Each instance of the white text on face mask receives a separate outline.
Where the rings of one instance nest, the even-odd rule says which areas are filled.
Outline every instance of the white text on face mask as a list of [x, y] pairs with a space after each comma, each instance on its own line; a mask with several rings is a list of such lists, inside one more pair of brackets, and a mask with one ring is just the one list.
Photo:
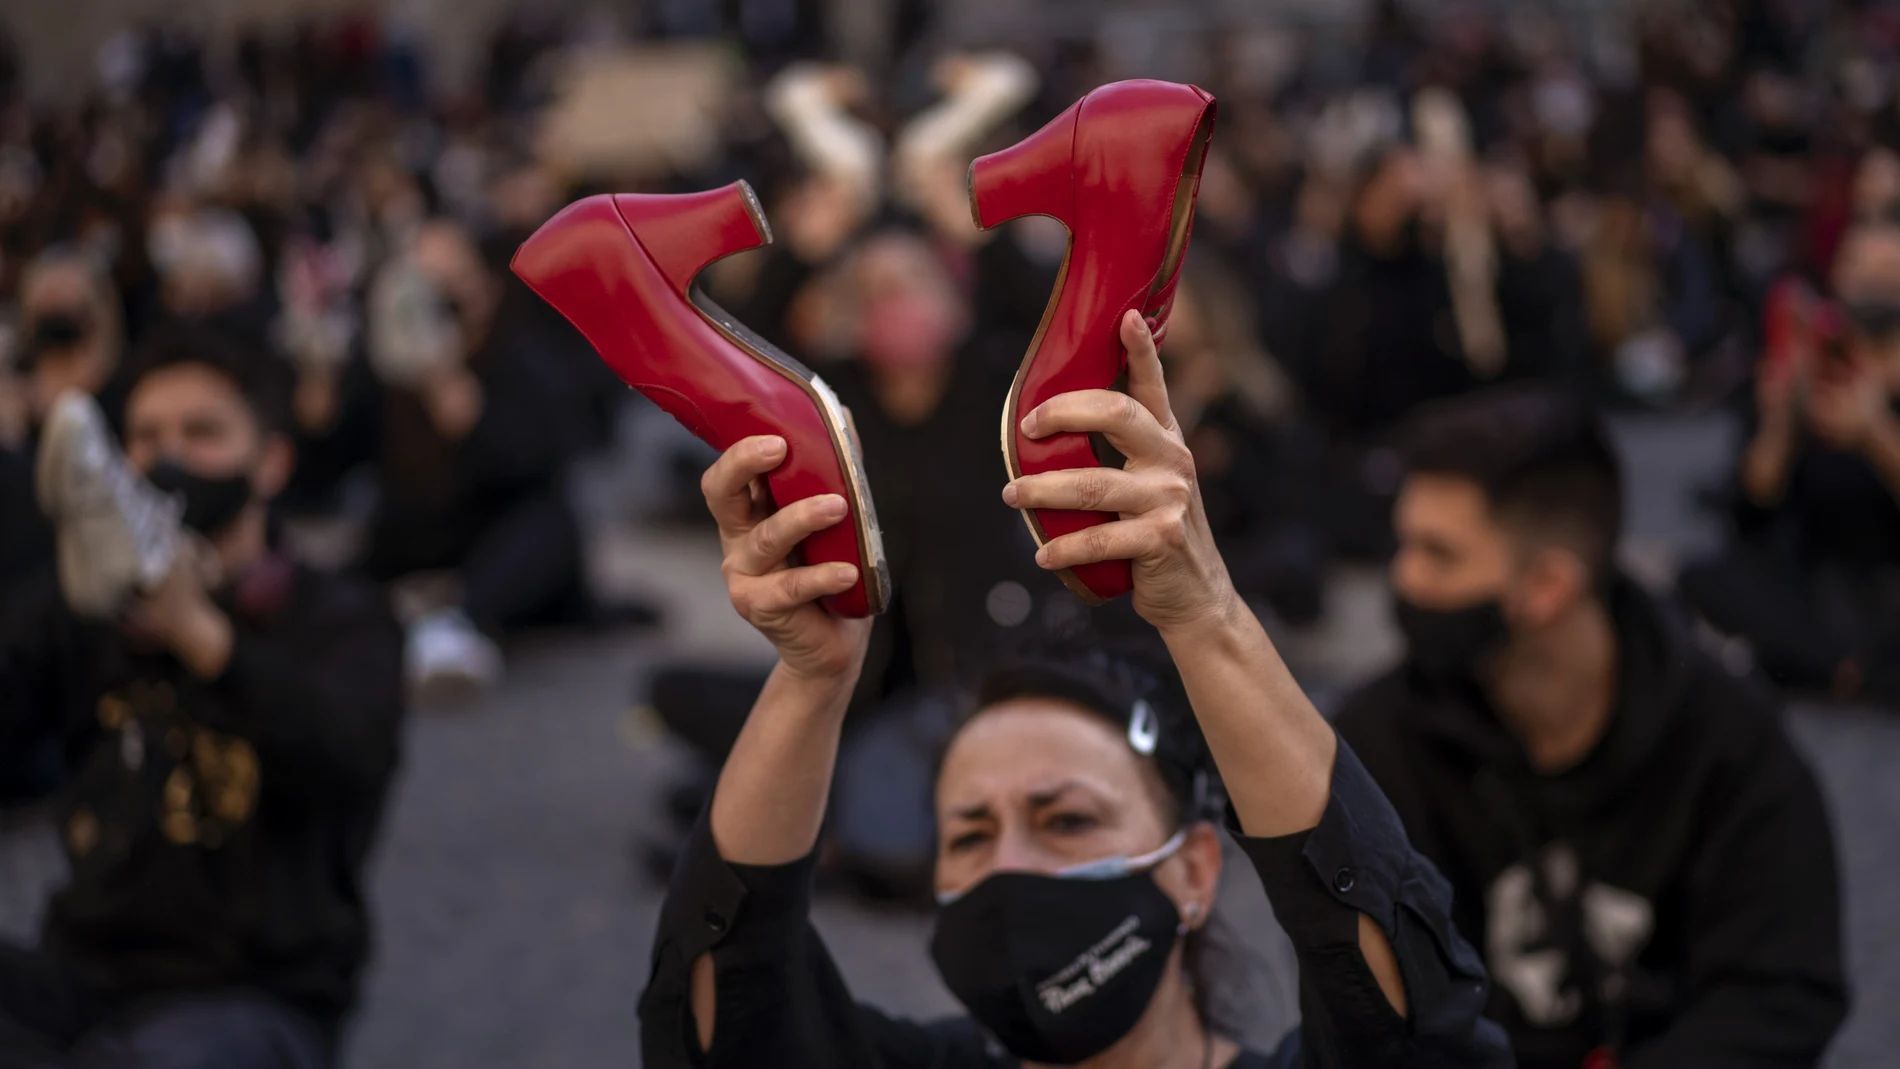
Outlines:
[[1058, 973], [1037, 986], [1037, 995], [1049, 1013], [1058, 1014], [1093, 994], [1151, 948], [1151, 942], [1136, 933], [1140, 921], [1131, 915], [1099, 942]]

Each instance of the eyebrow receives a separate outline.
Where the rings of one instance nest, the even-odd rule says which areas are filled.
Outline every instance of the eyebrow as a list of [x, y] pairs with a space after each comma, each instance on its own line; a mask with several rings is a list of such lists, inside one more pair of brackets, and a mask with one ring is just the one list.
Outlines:
[[[1087, 789], [1079, 780], [1068, 780], [1031, 793], [1026, 797], [1030, 808], [1035, 809], [1046, 807], [1072, 791]], [[979, 820], [994, 816], [990, 806], [986, 802], [958, 808], [952, 810], [952, 816], [966, 820]]]

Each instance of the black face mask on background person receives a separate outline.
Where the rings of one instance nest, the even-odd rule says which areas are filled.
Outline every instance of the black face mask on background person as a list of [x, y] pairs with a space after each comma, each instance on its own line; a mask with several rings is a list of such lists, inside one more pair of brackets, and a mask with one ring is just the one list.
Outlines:
[[1499, 601], [1494, 597], [1457, 610], [1439, 610], [1422, 607], [1395, 593], [1393, 603], [1394, 618], [1406, 640], [1410, 662], [1429, 677], [1443, 681], [1474, 680], [1483, 661], [1501, 650], [1509, 639], [1509, 629]]
[[48, 312], [36, 318], [29, 346], [30, 351], [35, 353], [68, 349], [84, 340], [90, 332], [90, 319], [84, 312], [61, 310]]
[[147, 480], [160, 491], [181, 498], [184, 506], [183, 523], [193, 530], [208, 537], [215, 536], [231, 525], [252, 499], [251, 474], [243, 471], [224, 477], [209, 477], [196, 474], [168, 459], [163, 459], [146, 474]]
[[1843, 312], [1855, 331], [1869, 339], [1880, 341], [1888, 339], [1900, 332], [1900, 301], [1887, 298], [1875, 298], [1842, 302]]
[[1154, 881], [1151, 869], [1179, 849], [1187, 834], [1183, 829], [1158, 851], [1135, 859], [1113, 857], [1053, 874], [998, 871], [942, 905], [931, 946], [932, 958], [947, 986], [974, 1018], [1018, 1059], [1053, 1065], [1074, 1065], [1106, 1050], [1127, 1035], [1146, 1010], [1164, 974], [1174, 943], [1184, 928], [1178, 908]]

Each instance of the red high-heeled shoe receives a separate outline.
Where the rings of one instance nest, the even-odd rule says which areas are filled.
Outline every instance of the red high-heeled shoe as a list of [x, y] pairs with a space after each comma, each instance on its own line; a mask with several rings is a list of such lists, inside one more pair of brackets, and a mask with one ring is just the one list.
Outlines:
[[[1111, 387], [1126, 365], [1118, 328], [1125, 309], [1139, 309], [1160, 341], [1164, 335], [1180, 264], [1188, 243], [1199, 178], [1216, 111], [1213, 97], [1195, 86], [1148, 80], [1116, 82], [1096, 89], [1016, 146], [974, 160], [969, 175], [975, 223], [984, 230], [1024, 215], [1049, 215], [1066, 225], [1072, 238], [1049, 303], [1002, 410], [1001, 438], [1009, 477], [1100, 465], [1085, 434], [1060, 434], [1034, 441], [1020, 434], [1020, 416], [1059, 393]], [[1099, 603], [1133, 589], [1128, 561], [1102, 561], [1059, 572], [1066, 586], [1090, 603]], [[1043, 509], [1022, 512], [1038, 544], [1118, 518], [1112, 513]]]
[[771, 434], [786, 439], [785, 461], [766, 478], [773, 498], [780, 506], [821, 493], [841, 494], [849, 505], [847, 520], [807, 538], [800, 547], [804, 564], [839, 561], [859, 567], [860, 581], [850, 591], [823, 599], [824, 608], [839, 616], [863, 616], [881, 612], [890, 600], [890, 580], [869, 487], [848, 413], [819, 376], [733, 319], [692, 283], [700, 270], [721, 257], [770, 242], [770, 232], [750, 186], [739, 181], [719, 189], [688, 195], [596, 195], [574, 203], [553, 217], [524, 242], [511, 261], [515, 273], [578, 328], [617, 375], [717, 450], [748, 436]]

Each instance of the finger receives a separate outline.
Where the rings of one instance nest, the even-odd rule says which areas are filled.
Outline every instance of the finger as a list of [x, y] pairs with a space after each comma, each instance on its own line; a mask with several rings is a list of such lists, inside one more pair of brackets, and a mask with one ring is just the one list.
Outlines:
[[1049, 570], [1060, 570], [1105, 560], [1131, 560], [1140, 557], [1155, 547], [1158, 538], [1149, 525], [1138, 519], [1109, 522], [1050, 540], [1038, 550], [1035, 560], [1039, 567]]
[[1102, 433], [1118, 451], [1133, 461], [1157, 462], [1178, 444], [1156, 420], [1151, 411], [1130, 395], [1110, 390], [1084, 390], [1057, 395], [1032, 410], [1022, 421], [1022, 431], [1028, 438], [1037, 439], [1061, 432]]
[[1056, 471], [1022, 477], [1005, 486], [1002, 497], [1006, 505], [1017, 508], [1063, 509], [1131, 514], [1143, 513], [1169, 500], [1170, 483], [1159, 472], [1145, 475], [1112, 468], [1102, 467]]
[[1123, 315], [1119, 333], [1127, 355], [1128, 394], [1150, 412], [1161, 427], [1172, 428], [1174, 424], [1162, 367], [1158, 355], [1157, 342], [1148, 325], [1137, 311], [1131, 309]]
[[761, 521], [742, 537], [732, 543], [726, 562], [728, 569], [742, 575], [762, 575], [780, 566], [802, 540], [815, 532], [831, 527], [844, 518], [848, 507], [841, 495], [825, 494], [803, 499], [781, 509]]
[[751, 485], [755, 478], [776, 468], [784, 459], [786, 448], [784, 439], [774, 436], [757, 436], [743, 439], [724, 451], [702, 476], [701, 487], [710, 512], [724, 533], [734, 537], [748, 530], [757, 522]]
[[783, 570], [762, 576], [750, 577], [734, 590], [732, 602], [741, 615], [749, 620], [781, 616], [819, 599], [847, 591], [858, 579], [858, 570], [853, 564], [827, 563]]

